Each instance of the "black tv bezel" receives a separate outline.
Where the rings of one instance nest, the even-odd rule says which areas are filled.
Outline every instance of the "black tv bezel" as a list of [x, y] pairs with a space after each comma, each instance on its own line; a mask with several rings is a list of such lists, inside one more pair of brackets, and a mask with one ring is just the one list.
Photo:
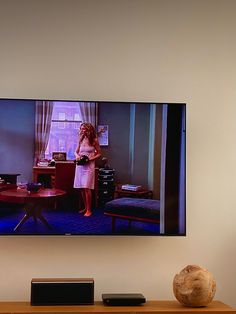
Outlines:
[[[1, 234], [0, 232], [0, 237], [61, 237], [83, 237], [81, 238], [88, 237], [88, 238], [95, 237], [133, 237], [131, 238], [140, 237], [173, 237], [186, 237], [187, 235], [186, 228], [187, 230], [187, 205], [186, 198], [187, 200], [186, 193], [187, 186], [186, 179], [186, 172], [187, 168], [186, 163], [186, 153], [187, 139], [185, 135], [184, 160], [185, 158], [184, 171], [184, 182], [185, 180], [184, 193], [185, 197], [184, 202], [185, 207], [184, 214], [184, 219], [185, 223], [184, 228], [184, 233], [161, 233], [153, 235], [154, 234], [115, 234], [111, 233], [99, 234], [81, 234], [65, 233], [63, 234], [59, 233], [49, 234], [45, 233], [35, 234], [30, 234], [26, 233], [16, 234], [14, 232], [11, 234]], [[173, 102], [149, 101], [151, 100], [145, 101], [140, 101], [134, 100], [136, 101], [124, 100], [91, 100], [93, 99], [87, 100], [82, 100], [78, 98], [69, 99], [65, 98], [56, 99], [48, 98], [22, 98], [0, 97], [0, 101], [4, 100], [7, 101], [37, 101], [72, 102], [82, 102], [107, 103], [105, 104], [114, 103], [118, 103], [126, 105], [135, 104], [140, 104], [147, 105], [154, 104], [158, 105], [179, 106], [184, 106], [185, 110], [185, 132], [186, 134], [187, 111], [187, 102]]]

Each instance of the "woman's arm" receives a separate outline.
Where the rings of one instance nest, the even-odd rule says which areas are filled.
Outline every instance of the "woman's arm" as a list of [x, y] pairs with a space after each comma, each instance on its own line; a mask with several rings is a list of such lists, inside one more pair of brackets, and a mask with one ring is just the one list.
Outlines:
[[80, 152], [80, 143], [77, 147], [77, 148], [74, 154], [76, 159], [76, 160], [80, 159], [79, 150]]
[[97, 137], [94, 142], [95, 152], [94, 156], [88, 159], [91, 161], [98, 159], [101, 155], [101, 151], [99, 143]]

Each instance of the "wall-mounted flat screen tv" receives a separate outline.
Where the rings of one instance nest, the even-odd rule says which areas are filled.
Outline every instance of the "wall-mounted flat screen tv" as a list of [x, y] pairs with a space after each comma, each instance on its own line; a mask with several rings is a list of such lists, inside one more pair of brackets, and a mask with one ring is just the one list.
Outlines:
[[104, 101], [78, 101], [30, 99], [0, 99], [0, 236], [32, 235], [111, 236], [186, 236], [186, 104], [172, 103]]

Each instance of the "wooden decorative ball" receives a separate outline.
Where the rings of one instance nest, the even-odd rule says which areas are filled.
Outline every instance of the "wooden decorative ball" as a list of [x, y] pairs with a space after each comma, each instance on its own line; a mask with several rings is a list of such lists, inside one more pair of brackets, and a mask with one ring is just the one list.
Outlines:
[[205, 306], [210, 303], [213, 299], [216, 291], [216, 283], [214, 279], [212, 274], [207, 270], [196, 265], [188, 265], [178, 274], [175, 275], [173, 282], [173, 291], [176, 298], [179, 302], [185, 306], [194, 307], [201, 307]]

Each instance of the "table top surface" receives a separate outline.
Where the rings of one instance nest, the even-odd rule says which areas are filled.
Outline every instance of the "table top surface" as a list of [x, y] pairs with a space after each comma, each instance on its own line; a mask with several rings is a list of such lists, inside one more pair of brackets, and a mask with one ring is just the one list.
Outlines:
[[51, 198], [65, 195], [66, 193], [65, 191], [58, 189], [45, 189], [43, 188], [36, 192], [30, 192], [25, 189], [22, 189], [17, 188], [13, 189], [8, 189], [0, 192], [0, 200], [10, 200], [14, 201], [14, 199], [29, 199], [34, 198], [32, 199], [47, 198]]

